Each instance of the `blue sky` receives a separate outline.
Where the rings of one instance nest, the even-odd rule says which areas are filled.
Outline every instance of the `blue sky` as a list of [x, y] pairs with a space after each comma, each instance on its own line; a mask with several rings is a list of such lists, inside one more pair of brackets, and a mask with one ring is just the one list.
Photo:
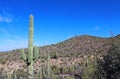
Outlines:
[[105, 37], [109, 37], [110, 35], [110, 31], [112, 30], [115, 35], [119, 34], [120, 33], [119, 28], [120, 30], [120, 0], [1, 0], [0, 3], [0, 51], [5, 51], [14, 49], [27, 47], [28, 37], [28, 35], [29, 15], [32, 14], [34, 15], [34, 20], [35, 34], [34, 39], [35, 45], [40, 46], [46, 44], [51, 44], [63, 41], [73, 36], [86, 34], [91, 35]]

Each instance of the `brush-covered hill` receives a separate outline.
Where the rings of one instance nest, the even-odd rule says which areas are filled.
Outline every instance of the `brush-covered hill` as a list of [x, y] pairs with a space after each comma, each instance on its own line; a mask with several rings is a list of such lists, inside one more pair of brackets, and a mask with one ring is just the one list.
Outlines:
[[[101, 37], [97, 37], [88, 35], [84, 35], [80, 36], [76, 36], [68, 39], [62, 42], [60, 42], [56, 44], [48, 45], [40, 47], [38, 47], [39, 49], [40, 56], [38, 60], [35, 64], [35, 72], [37, 73], [39, 71], [39, 67], [43, 66], [41, 65], [47, 63], [47, 53], [49, 53], [51, 58], [50, 60], [51, 66], [51, 67], [56, 75], [62, 76], [62, 77], [66, 76], [70, 76], [72, 74], [79, 72], [81, 68], [80, 68], [84, 63], [85, 62], [87, 57], [90, 57], [92, 62], [93, 59], [94, 61], [94, 55], [97, 54], [97, 58], [102, 59], [102, 56], [106, 54], [111, 45], [111, 44], [112, 38], [115, 39], [115, 43], [120, 43], [120, 35], [114, 36], [114, 37], [105, 38]], [[22, 59], [21, 61], [21, 56], [20, 49], [15, 49], [17, 50], [14, 50], [6, 52], [1, 52], [0, 55], [0, 69], [5, 73], [9, 70], [17, 70], [17, 71], [21, 70], [25, 72], [26, 72], [26, 66]], [[61, 72], [58, 70], [62, 68], [66, 69], [66, 71], [62, 72]], [[69, 71], [71, 67], [74, 67], [74, 70]], [[25, 49], [26, 54], [27, 53], [27, 49]], [[56, 70], [53, 69], [55, 68]], [[79, 66], [79, 70], [78, 68]]]

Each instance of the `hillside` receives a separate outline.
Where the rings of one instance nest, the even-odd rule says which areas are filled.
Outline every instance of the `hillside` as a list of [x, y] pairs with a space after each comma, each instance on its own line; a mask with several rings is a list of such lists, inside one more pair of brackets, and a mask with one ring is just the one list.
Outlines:
[[[106, 54], [106, 53], [110, 47], [111, 40], [111, 36], [110, 38], [106, 38], [98, 37], [87, 35], [83, 35], [81, 36], [76, 36], [66, 40], [62, 42], [60, 42], [56, 44], [48, 45], [40, 47], [39, 48], [40, 57], [36, 63], [35, 64], [35, 72], [38, 73], [39, 71], [39, 67], [40, 67], [47, 62], [47, 52], [49, 53], [51, 58], [50, 60], [51, 66], [53, 69], [53, 71], [56, 67], [56, 69], [54, 73], [57, 75], [61, 76], [62, 78], [68, 76], [75, 76], [75, 74], [77, 74], [81, 72], [81, 68], [85, 61], [87, 57], [90, 57], [92, 62], [94, 59], [94, 55], [97, 54], [97, 58], [100, 59], [102, 59], [102, 56]], [[9, 71], [14, 70], [18, 71], [21, 70], [25, 72], [26, 72], [26, 66], [24, 62], [20, 59], [21, 53], [20, 54], [20, 49], [15, 49], [17, 50], [14, 50], [6, 52], [1, 52], [0, 55], [0, 70], [3, 70], [0, 72], [7, 73]], [[119, 43], [120, 42], [119, 37], [120, 39], [120, 35], [118, 35], [112, 38], [116, 40], [115, 43]], [[59, 68], [66, 68], [66, 71], [65, 71], [62, 73], [57, 70], [57, 69], [61, 69]], [[72, 67], [74, 67], [74, 70], [70, 72], [69, 69], [67, 72], [67, 68], [68, 69]], [[26, 48], [25, 51], [26, 52], [27, 52]], [[79, 68], [79, 69], [76, 68], [80, 67]]]

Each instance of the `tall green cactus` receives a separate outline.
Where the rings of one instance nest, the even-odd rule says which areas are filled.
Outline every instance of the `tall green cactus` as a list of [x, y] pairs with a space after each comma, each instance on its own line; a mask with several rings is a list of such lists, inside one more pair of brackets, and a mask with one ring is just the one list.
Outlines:
[[94, 64], [96, 67], [97, 65], [97, 53], [95, 53]]
[[50, 79], [50, 70], [51, 72], [50, 67], [50, 57], [49, 52], [46, 53], [48, 53], [47, 57], [48, 55], [47, 64], [47, 76], [48, 74], [47, 78]]
[[30, 15], [30, 19], [29, 32], [28, 46], [28, 51], [26, 56], [23, 49], [21, 51], [21, 56], [23, 60], [24, 60], [28, 67], [28, 79], [33, 79], [34, 77], [34, 62], [38, 59], [39, 55], [39, 51], [37, 47], [33, 47], [33, 42], [34, 32], [34, 28], [33, 24], [34, 26], [33, 19], [33, 15]]

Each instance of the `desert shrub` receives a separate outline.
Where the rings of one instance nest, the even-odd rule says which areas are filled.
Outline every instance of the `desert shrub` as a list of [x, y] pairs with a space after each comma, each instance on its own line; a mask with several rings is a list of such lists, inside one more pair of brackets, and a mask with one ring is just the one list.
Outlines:
[[2, 58], [1, 56], [0, 61], [0, 63], [3, 64], [5, 64], [7, 60], [7, 58]]
[[60, 74], [60, 68], [59, 68], [56, 66], [51, 66], [52, 72], [55, 74]]
[[62, 74], [69, 73], [69, 68], [67, 67], [61, 67], [60, 70], [61, 75]]
[[51, 74], [51, 79], [58, 79], [58, 76], [54, 74]]
[[[102, 67], [105, 74], [106, 72], [106, 78], [109, 79], [117, 79], [117, 76], [120, 75], [120, 52], [119, 54], [120, 50], [120, 49], [118, 50], [114, 50], [117, 48], [113, 49], [109, 49], [112, 50], [108, 52], [108, 53], [104, 58], [104, 62], [102, 62]], [[114, 77], [116, 78], [113, 78]]]
[[5, 79], [5, 74], [2, 73], [2, 69], [0, 69], [0, 79]]
[[83, 76], [82, 74], [82, 79], [94, 79], [95, 68], [94, 65], [90, 64], [88, 66], [84, 67]]
[[103, 60], [104, 61], [100, 61], [99, 59], [98, 69], [97, 73], [98, 71], [98, 79], [101, 79], [99, 78], [104, 79], [119, 79], [120, 77], [120, 43], [116, 43], [116, 40], [112, 39], [110, 40], [112, 40], [110, 44], [111, 44], [111, 46], [109, 50], [108, 50], [106, 55], [104, 55]]
[[74, 72], [75, 70], [75, 69], [74, 65], [70, 66], [69, 67], [69, 72]]
[[26, 79], [27, 77], [27, 73], [22, 71], [15, 71], [11, 74], [6, 74], [6, 77], [10, 76], [11, 78], [12, 79], [21, 79], [19, 78]]
[[74, 79], [76, 78], [70, 76], [65, 79]]
[[58, 52], [53, 52], [51, 53], [50, 54], [51, 58], [53, 59], [57, 59], [58, 57]]

